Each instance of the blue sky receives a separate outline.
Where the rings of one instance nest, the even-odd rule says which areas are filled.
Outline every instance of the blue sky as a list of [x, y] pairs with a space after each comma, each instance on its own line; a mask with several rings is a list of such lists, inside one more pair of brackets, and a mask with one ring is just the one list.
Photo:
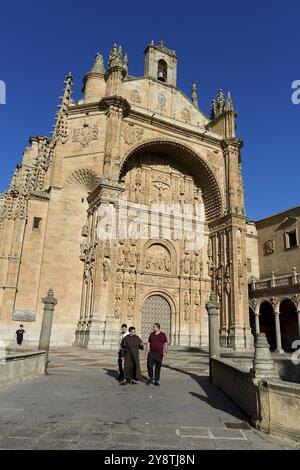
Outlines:
[[197, 82], [200, 108], [208, 115], [211, 100], [219, 89], [230, 90], [235, 107], [239, 114], [237, 133], [245, 142], [242, 157], [247, 216], [253, 221], [299, 204], [299, 171], [300, 106], [293, 105], [291, 99], [293, 80], [300, 80], [299, 35], [300, 1], [296, 0], [282, 1], [256, 0], [249, 2], [227, 0], [174, 2], [169, 0], [148, 2], [140, 1], [63, 1], [52, 0], [48, 2], [34, 1], [20, 1], [2, 2], [1, 9], [0, 50], [0, 80], [5, 81], [7, 89], [7, 105], [0, 105], [0, 135], [1, 139], [0, 192], [6, 189], [15, 166], [19, 162], [30, 135], [50, 135], [65, 76], [69, 71], [73, 72], [75, 87], [74, 99], [81, 97], [82, 78], [90, 67], [97, 51], [104, 55], [106, 62], [113, 42], [120, 44], [129, 55], [129, 74], [143, 75], [143, 50], [153, 38], [156, 44], [162, 37], [168, 47], [176, 50], [178, 57], [178, 87], [189, 95], [193, 79]]

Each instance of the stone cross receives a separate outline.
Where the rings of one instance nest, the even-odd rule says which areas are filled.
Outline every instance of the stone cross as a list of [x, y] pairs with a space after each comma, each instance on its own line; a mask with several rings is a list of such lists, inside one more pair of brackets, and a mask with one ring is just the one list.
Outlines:
[[44, 311], [42, 325], [41, 329], [38, 350], [45, 350], [45, 374], [47, 374], [49, 349], [53, 317], [53, 313], [55, 306], [57, 303], [57, 299], [54, 297], [54, 293], [51, 287], [48, 291], [47, 297], [43, 298], [42, 301], [44, 304]]

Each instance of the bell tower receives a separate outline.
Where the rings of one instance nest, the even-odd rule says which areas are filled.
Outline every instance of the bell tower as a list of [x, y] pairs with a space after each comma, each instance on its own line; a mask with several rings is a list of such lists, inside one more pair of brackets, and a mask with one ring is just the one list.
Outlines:
[[161, 40], [158, 46], [155, 46], [153, 40], [150, 45], [148, 45], [145, 51], [144, 72], [144, 76], [158, 80], [167, 84], [172, 85], [176, 87], [177, 63], [177, 57], [175, 51], [167, 48]]

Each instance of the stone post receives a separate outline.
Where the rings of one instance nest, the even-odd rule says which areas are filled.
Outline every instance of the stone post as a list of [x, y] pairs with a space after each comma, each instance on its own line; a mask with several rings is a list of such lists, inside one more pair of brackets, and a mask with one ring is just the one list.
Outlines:
[[48, 291], [47, 297], [43, 298], [42, 301], [44, 304], [44, 311], [42, 325], [41, 329], [38, 350], [46, 350], [45, 359], [45, 372], [47, 375], [49, 349], [51, 333], [53, 316], [53, 312], [56, 304], [57, 304], [57, 300], [54, 296], [54, 293], [51, 287]]
[[253, 366], [250, 370], [251, 377], [260, 378], [279, 378], [278, 370], [276, 368], [270, 352], [269, 345], [267, 341], [265, 333], [258, 333], [256, 336], [254, 345], [255, 349], [253, 361]]
[[274, 312], [275, 317], [275, 321], [276, 339], [276, 347], [275, 352], [280, 353], [284, 353], [283, 348], [282, 350], [281, 334], [280, 321], [280, 317], [279, 319], [280, 312]]
[[211, 292], [209, 302], [205, 305], [208, 312], [209, 320], [209, 359], [210, 379], [211, 377], [211, 358], [218, 356], [219, 350], [219, 312], [220, 304], [218, 301], [216, 292]]
[[260, 333], [260, 327], [259, 318], [259, 314], [258, 312], [256, 313], [255, 311], [254, 315], [255, 319], [255, 333], [256, 335]]

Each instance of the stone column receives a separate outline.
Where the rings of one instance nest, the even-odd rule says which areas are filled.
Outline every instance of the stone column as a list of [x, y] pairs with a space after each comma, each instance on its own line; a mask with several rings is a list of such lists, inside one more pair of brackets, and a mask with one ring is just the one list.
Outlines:
[[211, 358], [218, 356], [220, 346], [219, 345], [219, 312], [220, 304], [217, 299], [217, 295], [215, 292], [211, 292], [209, 302], [205, 305], [208, 312], [209, 320], [209, 358], [210, 378], [211, 376]]
[[280, 320], [279, 318], [280, 312], [274, 312], [275, 318], [276, 339], [276, 348], [275, 352], [282, 353], [284, 353], [283, 348], [282, 350], [281, 335]]
[[44, 311], [42, 325], [41, 329], [38, 350], [46, 350], [45, 359], [45, 372], [47, 375], [48, 360], [50, 341], [52, 325], [53, 315], [54, 308], [57, 303], [57, 299], [54, 297], [54, 293], [52, 287], [48, 291], [47, 297], [43, 298], [42, 301], [44, 304]]
[[260, 333], [260, 327], [259, 318], [259, 314], [258, 312], [256, 313], [255, 311], [254, 315], [255, 319], [255, 333], [256, 335]]

